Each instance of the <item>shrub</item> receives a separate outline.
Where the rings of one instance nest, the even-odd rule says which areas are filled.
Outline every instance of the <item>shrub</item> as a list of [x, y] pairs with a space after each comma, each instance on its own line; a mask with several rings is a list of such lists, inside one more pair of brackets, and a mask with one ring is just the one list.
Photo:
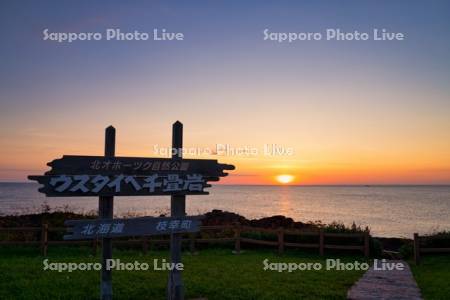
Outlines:
[[403, 245], [399, 248], [400, 256], [404, 259], [406, 259], [412, 257], [413, 253], [413, 245], [410, 243], [408, 243]]
[[382, 244], [379, 239], [374, 238], [370, 238], [370, 252], [371, 256], [376, 257], [380, 257], [382, 256], [383, 248]]
[[439, 231], [441, 232], [436, 232], [422, 236], [425, 237], [427, 238], [421, 240], [421, 246], [427, 247], [438, 248], [446, 248], [450, 247], [450, 231]]

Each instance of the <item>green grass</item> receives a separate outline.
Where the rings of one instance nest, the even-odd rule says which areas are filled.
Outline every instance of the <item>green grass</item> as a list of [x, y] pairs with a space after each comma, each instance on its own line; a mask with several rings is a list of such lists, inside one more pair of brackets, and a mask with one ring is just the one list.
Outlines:
[[[297, 251], [289, 251], [281, 257], [269, 250], [249, 250], [239, 255], [233, 255], [230, 249], [202, 249], [198, 255], [183, 254], [185, 269], [183, 273], [186, 295], [186, 299], [204, 297], [210, 300], [219, 299], [345, 299], [348, 288], [362, 275], [363, 271], [299, 271], [289, 272], [264, 271], [262, 261], [267, 258], [271, 262], [325, 262], [324, 258], [314, 254], [307, 254]], [[35, 248], [13, 247], [1, 247], [0, 252], [0, 299], [99, 299], [99, 271], [77, 271], [70, 273], [43, 270], [43, 258]], [[165, 299], [168, 272], [149, 270], [151, 271], [113, 271], [113, 291], [115, 299]], [[50, 246], [48, 258], [52, 262], [98, 262], [98, 257], [88, 256], [91, 249]], [[141, 261], [151, 264], [154, 258], [168, 258], [167, 251], [151, 251], [145, 256], [139, 251], [113, 250], [114, 257], [127, 262]], [[347, 256], [338, 256], [344, 262], [358, 260], [362, 261], [363, 257]]]
[[424, 255], [422, 258], [421, 263], [417, 266], [412, 263], [410, 265], [415, 278], [421, 290], [423, 297], [427, 300], [445, 300], [450, 299], [450, 255]]

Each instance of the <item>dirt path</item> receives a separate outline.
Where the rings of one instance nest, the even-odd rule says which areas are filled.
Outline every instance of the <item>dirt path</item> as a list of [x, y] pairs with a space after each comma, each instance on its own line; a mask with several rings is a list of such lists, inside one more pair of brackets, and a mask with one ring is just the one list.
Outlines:
[[347, 294], [348, 299], [354, 300], [385, 299], [390, 299], [403, 300], [401, 299], [415, 300], [422, 299], [418, 286], [407, 263], [401, 260], [386, 260], [388, 264], [399, 263], [404, 265], [403, 270], [375, 270], [372, 266], [350, 289]]

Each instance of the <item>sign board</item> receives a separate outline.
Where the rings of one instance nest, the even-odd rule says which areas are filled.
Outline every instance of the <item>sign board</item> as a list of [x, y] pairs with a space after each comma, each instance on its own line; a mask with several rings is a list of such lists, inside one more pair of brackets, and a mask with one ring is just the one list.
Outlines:
[[64, 236], [64, 240], [81, 240], [103, 238], [128, 237], [133, 236], [139, 236], [162, 235], [176, 233], [198, 232], [201, 221], [201, 217], [183, 217], [179, 218], [167, 217], [141, 217], [143, 218], [121, 219], [108, 219], [86, 220], [69, 220], [65, 222], [65, 226], [69, 226], [68, 231], [72, 234]]
[[202, 189], [210, 186], [201, 174], [191, 174], [181, 175], [174, 173], [165, 175], [154, 174], [149, 176], [119, 175], [90, 175], [86, 174], [80, 175], [31, 176], [29, 178], [36, 181], [45, 186], [38, 190], [44, 193], [49, 197], [90, 196], [135, 196], [158, 195], [168, 195], [177, 194], [184, 195], [188, 194], [195, 195], [209, 194]]
[[56, 159], [46, 165], [53, 168], [44, 175], [58, 175], [62, 174], [79, 175], [85, 174], [90, 175], [96, 175], [100, 174], [107, 175], [117, 175], [124, 174], [140, 176], [148, 176], [156, 173], [161, 174], [175, 173], [182, 174], [192, 174], [197, 173], [201, 174], [206, 178], [216, 178], [228, 175], [223, 170], [234, 170], [233, 166], [225, 164], [219, 164], [217, 160], [201, 159], [181, 159], [159, 158], [123, 157], [85, 156], [64, 155], [61, 159]]
[[127, 157], [77, 156], [64, 156], [47, 164], [53, 168], [42, 176], [31, 175], [27, 178], [38, 182], [44, 186], [38, 190], [50, 197], [91, 196], [135, 196], [158, 195], [200, 195], [209, 194], [203, 190], [210, 186], [207, 181], [217, 181], [221, 177], [229, 175], [223, 171], [235, 169], [233, 165], [220, 164], [215, 160], [189, 159], [139, 158]]
[[[83, 156], [67, 155], [46, 164], [52, 168], [43, 175], [31, 175], [27, 177], [43, 185], [39, 191], [51, 197], [90, 196], [99, 196], [99, 220], [70, 220], [65, 222], [71, 234], [63, 236], [65, 240], [102, 239], [102, 267], [100, 290], [101, 299], [106, 300], [112, 299], [112, 279], [111, 270], [105, 269], [105, 262], [112, 257], [112, 237], [160, 235], [170, 234], [171, 263], [181, 263], [181, 253], [182, 233], [199, 231], [200, 217], [185, 217], [185, 195], [200, 195], [209, 194], [203, 190], [209, 186], [208, 181], [218, 181], [221, 177], [229, 175], [223, 170], [234, 170], [234, 165], [220, 164], [217, 160], [195, 159], [182, 159], [183, 125], [178, 121], [172, 125], [172, 148], [179, 151], [172, 153], [172, 159], [161, 158], [115, 157], [115, 128], [111, 126], [105, 129], [105, 156]], [[128, 219], [113, 219], [113, 204], [114, 196], [147, 196], [163, 195], [171, 195], [171, 218], [160, 218], [148, 217]], [[169, 274], [167, 299], [179, 300], [184, 299], [184, 289], [180, 270], [174, 269]]]

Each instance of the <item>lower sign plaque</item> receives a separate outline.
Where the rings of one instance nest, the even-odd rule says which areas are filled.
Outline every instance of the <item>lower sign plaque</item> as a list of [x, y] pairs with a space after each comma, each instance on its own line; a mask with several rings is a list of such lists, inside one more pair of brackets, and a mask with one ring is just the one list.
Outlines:
[[64, 240], [86, 240], [100, 238], [129, 237], [130, 236], [140, 236], [161, 235], [175, 233], [194, 232], [198, 232], [201, 221], [201, 216], [195, 217], [182, 217], [178, 218], [168, 217], [147, 217], [127, 219], [108, 219], [86, 220], [67, 220], [64, 225], [71, 227], [67, 229], [72, 233], [64, 236]]

